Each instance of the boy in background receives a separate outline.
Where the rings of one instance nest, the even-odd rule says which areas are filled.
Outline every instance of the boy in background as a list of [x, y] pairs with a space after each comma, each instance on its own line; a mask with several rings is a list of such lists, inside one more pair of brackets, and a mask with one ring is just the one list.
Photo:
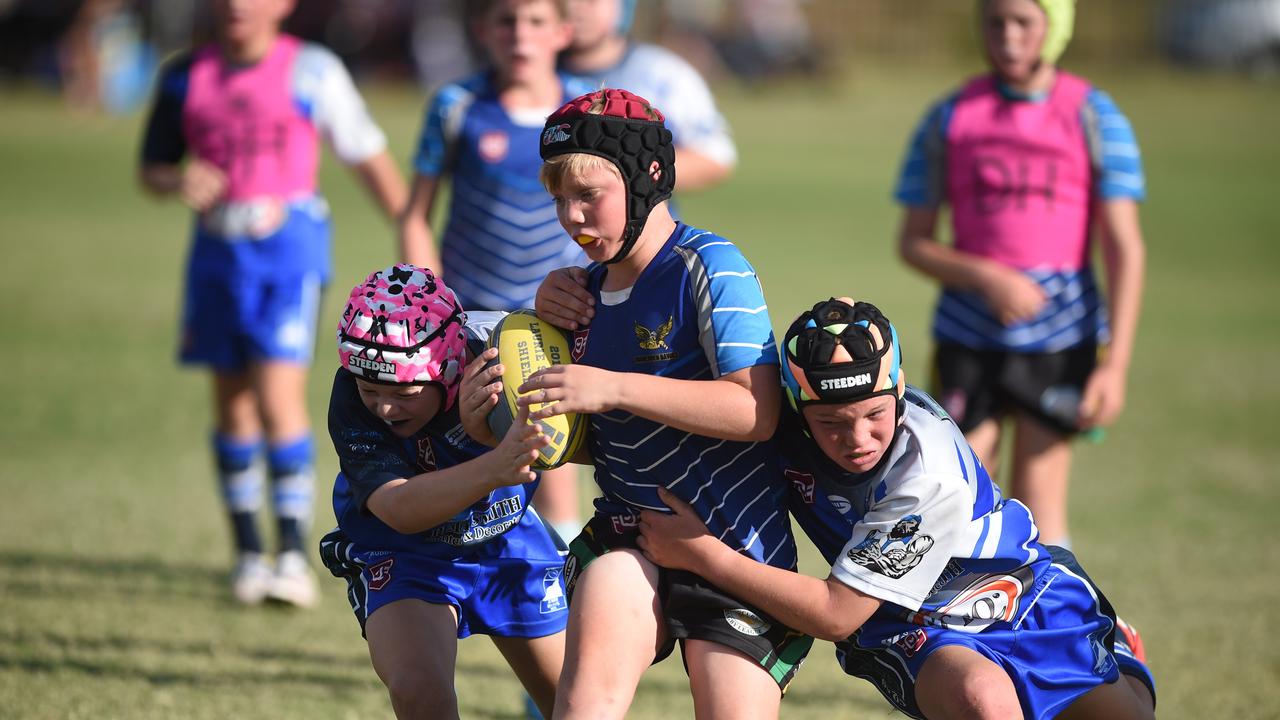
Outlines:
[[[978, 3], [983, 43], [991, 70], [930, 109], [912, 141], [895, 196], [906, 207], [898, 245], [906, 263], [944, 285], [934, 318], [936, 395], [988, 468], [996, 473], [1004, 419], [1012, 417], [1013, 453], [1007, 489], [1033, 511], [1045, 542], [1069, 547], [1067, 504], [1073, 435], [1113, 423], [1123, 406], [1143, 284], [1145, 254], [1137, 207], [1146, 194], [1139, 152], [1130, 124], [1105, 93], [1054, 65], [1072, 35], [1074, 0], [983, 0]], [[1108, 304], [1094, 278], [1090, 257], [1094, 237], [1100, 242], [1107, 273]], [[954, 244], [939, 243], [938, 221], [943, 204], [949, 206]]]
[[[554, 202], [539, 182], [538, 138], [547, 115], [584, 89], [556, 75], [555, 57], [570, 41], [565, 0], [485, 0], [477, 4], [475, 32], [491, 63], [485, 71], [442, 87], [429, 104], [413, 166], [416, 173], [400, 228], [404, 246], [422, 249], [421, 264], [441, 274], [470, 310], [509, 311], [532, 306], [538, 283], [553, 269], [586, 263], [584, 255], [556, 222]], [[558, 504], [555, 500], [545, 518], [568, 540], [579, 531], [576, 493]], [[428, 223], [444, 180], [451, 182], [452, 197], [439, 248]], [[552, 493], [575, 490], [577, 473], [571, 466], [543, 472], [544, 487]]]
[[726, 121], [718, 110], [707, 83], [694, 67], [678, 55], [658, 45], [631, 41], [628, 35], [634, 19], [636, 0], [569, 0], [569, 19], [573, 29], [572, 41], [559, 58], [561, 70], [596, 89], [602, 87], [622, 88], [647, 99], [657, 107], [663, 108], [667, 126], [671, 131], [680, 170], [677, 191], [684, 192], [711, 188], [727, 179], [737, 163], [737, 152]]
[[[193, 244], [188, 263], [180, 356], [184, 363], [208, 365], [213, 373], [215, 418], [214, 451], [223, 500], [233, 528], [236, 559], [231, 582], [235, 600], [250, 605], [269, 598], [305, 607], [317, 602], [315, 579], [302, 552], [311, 518], [314, 489], [314, 447], [304, 394], [322, 291], [331, 274], [329, 209], [316, 187], [322, 137], [340, 160], [351, 168], [389, 219], [399, 216], [407, 190], [378, 129], [341, 61], [329, 50], [282, 33], [281, 24], [294, 8], [293, 0], [213, 0], [218, 40], [177, 57], [163, 69], [141, 148], [141, 183], [159, 196], [176, 196], [196, 213]], [[266, 558], [256, 523], [263, 482], [256, 461], [265, 444], [280, 546], [273, 568]]]

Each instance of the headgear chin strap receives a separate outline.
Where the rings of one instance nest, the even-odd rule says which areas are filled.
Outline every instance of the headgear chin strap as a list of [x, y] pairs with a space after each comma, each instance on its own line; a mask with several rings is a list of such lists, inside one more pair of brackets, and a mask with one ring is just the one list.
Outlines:
[[[624, 90], [607, 88], [574, 98], [548, 117], [540, 142], [540, 156], [544, 161], [560, 155], [575, 153], [591, 154], [610, 160], [619, 170], [627, 190], [627, 220], [620, 250], [604, 264], [616, 263], [628, 255], [641, 233], [651, 210], [658, 204], [671, 196], [675, 181], [675, 153], [670, 131], [665, 127], [662, 115], [643, 98]], [[656, 181], [651, 176], [650, 169], [655, 160], [661, 173]], [[650, 109], [658, 116], [656, 120], [650, 118]]]
[[905, 383], [896, 329], [874, 305], [845, 298], [833, 298], [817, 304], [793, 322], [784, 339], [783, 377], [791, 404], [799, 413], [805, 405], [819, 403], [834, 404], [852, 402], [879, 395], [896, 396], [896, 419], [900, 424], [904, 416]]

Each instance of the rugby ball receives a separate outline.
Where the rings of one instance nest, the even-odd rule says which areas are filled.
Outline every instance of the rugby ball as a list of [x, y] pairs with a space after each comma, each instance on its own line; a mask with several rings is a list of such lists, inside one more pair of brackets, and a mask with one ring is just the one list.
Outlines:
[[[523, 309], [509, 313], [498, 322], [490, 334], [486, 346], [498, 348], [498, 356], [487, 365], [501, 364], [505, 367], [501, 379], [503, 387], [498, 402], [487, 417], [489, 427], [500, 440], [504, 436], [517, 416], [517, 389], [536, 372], [554, 365], [571, 363], [570, 343], [559, 329], [538, 318], [532, 310]], [[536, 470], [553, 469], [566, 463], [580, 447], [586, 434], [587, 418], [575, 412], [551, 417], [541, 421], [543, 432], [551, 439], [532, 466]], [[535, 412], [543, 407], [543, 403], [532, 403], [529, 412]]]

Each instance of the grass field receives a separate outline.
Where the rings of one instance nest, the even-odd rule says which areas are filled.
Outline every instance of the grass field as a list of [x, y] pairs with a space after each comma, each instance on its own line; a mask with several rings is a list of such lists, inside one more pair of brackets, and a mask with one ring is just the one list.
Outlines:
[[[227, 597], [228, 540], [207, 455], [210, 410], [205, 376], [174, 367], [173, 353], [188, 216], [175, 204], [158, 204], [139, 194], [133, 178], [140, 119], [68, 116], [55, 99], [27, 90], [0, 97], [0, 345], [9, 365], [0, 383], [0, 718], [354, 718], [391, 716], [337, 579], [323, 578], [323, 605], [315, 612], [235, 608]], [[1079, 446], [1072, 503], [1077, 554], [1124, 614], [1143, 631], [1165, 718], [1280, 718], [1280, 653], [1271, 643], [1268, 604], [1280, 591], [1280, 556], [1275, 517], [1279, 508], [1280, 298], [1273, 284], [1280, 258], [1275, 232], [1280, 217], [1280, 94], [1275, 86], [1147, 69], [1100, 69], [1091, 75], [1122, 103], [1142, 141], [1151, 194], [1142, 216], [1149, 248], [1149, 280], [1127, 411], [1102, 444]], [[684, 215], [737, 241], [761, 273], [777, 327], [809, 303], [833, 293], [874, 299], [895, 321], [904, 337], [909, 378], [922, 379], [933, 287], [897, 262], [892, 240], [898, 215], [888, 195], [908, 133], [926, 103], [959, 79], [936, 69], [906, 68], [891, 73], [868, 69], [827, 85], [721, 90], [741, 148], [742, 164], [732, 183], [684, 201]], [[310, 387], [313, 418], [322, 419], [333, 355], [327, 333], [346, 288], [393, 257], [392, 236], [348, 177], [328, 159], [323, 178], [336, 214], [337, 277], [326, 301], [318, 366]], [[818, 643], [783, 706], [785, 718], [885, 717], [889, 707], [863, 683], [840, 674], [827, 643]], [[519, 718], [518, 686], [486, 639], [463, 642], [457, 681], [464, 717]], [[691, 717], [684, 674], [673, 658], [644, 677], [631, 718]], [[408, 158], [422, 100], [412, 89], [367, 90], [399, 158]], [[332, 521], [326, 493], [336, 462], [322, 437], [316, 535]], [[811, 551], [801, 569], [820, 575], [826, 569]]]

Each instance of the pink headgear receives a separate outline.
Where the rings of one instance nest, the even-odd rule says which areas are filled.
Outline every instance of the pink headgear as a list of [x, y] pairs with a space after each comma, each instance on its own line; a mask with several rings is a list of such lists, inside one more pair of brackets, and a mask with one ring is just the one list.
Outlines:
[[461, 368], [465, 358], [465, 315], [454, 293], [429, 270], [406, 264], [398, 264], [373, 273], [351, 291], [337, 330], [338, 349], [341, 364], [347, 370], [368, 381], [389, 384], [439, 384], [445, 395], [445, 410], [452, 406], [460, 385]]

